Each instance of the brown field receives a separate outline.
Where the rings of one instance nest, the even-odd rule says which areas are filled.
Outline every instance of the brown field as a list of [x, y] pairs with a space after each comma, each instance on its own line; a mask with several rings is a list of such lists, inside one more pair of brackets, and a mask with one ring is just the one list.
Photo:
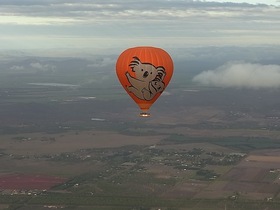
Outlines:
[[16, 189], [21, 190], [47, 190], [54, 186], [62, 183], [66, 181], [66, 179], [58, 177], [54, 177], [37, 175], [33, 175], [13, 174], [10, 174], [6, 175], [0, 176], [0, 189], [8, 189], [12, 190]]
[[1, 147], [7, 152], [5, 153], [20, 154], [24, 155], [29, 154], [52, 154], [64, 152], [70, 152], [75, 151], [80, 149], [91, 148], [109, 148], [125, 146], [130, 145], [152, 145], [158, 143], [164, 136], [129, 136], [120, 134], [115, 132], [101, 131], [97, 131], [72, 132], [61, 133], [57, 134], [35, 133], [30, 133], [18, 135], [1, 135]]
[[251, 155], [247, 157], [246, 160], [249, 161], [264, 162], [279, 163], [279, 168], [280, 166], [280, 156], [267, 156], [255, 155]]
[[267, 169], [260, 168], [254, 167], [235, 167], [227, 173], [225, 179], [230, 181], [249, 182], [261, 182], [267, 172]]
[[59, 176], [67, 178], [70, 178], [86, 172], [90, 170], [93, 170], [98, 169], [99, 166], [94, 164], [90, 162], [83, 162], [79, 163], [67, 164], [59, 162], [54, 163], [49, 161], [38, 159], [18, 159], [2, 158], [0, 159], [1, 171], [3, 173], [10, 173], [31, 174], [29, 175], [38, 174], [43, 174], [47, 176]]
[[162, 130], [162, 132], [167, 133], [176, 133], [194, 137], [227, 137], [236, 136], [241, 137], [239, 136], [248, 137], [266, 137], [274, 139], [280, 139], [280, 131], [270, 131], [264, 130], [244, 129], [198, 129], [194, 129], [186, 127], [179, 127], [178, 125], [178, 127], [170, 129], [166, 129]]

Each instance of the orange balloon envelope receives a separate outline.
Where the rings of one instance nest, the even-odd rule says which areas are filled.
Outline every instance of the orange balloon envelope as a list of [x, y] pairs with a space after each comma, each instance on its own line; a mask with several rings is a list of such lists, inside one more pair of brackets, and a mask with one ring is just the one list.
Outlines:
[[142, 47], [138, 47], [130, 48], [121, 53], [117, 61], [116, 66], [116, 72], [120, 82], [124, 88], [130, 96], [138, 105], [142, 111], [141, 116], [150, 116], [148, 111], [151, 106], [158, 98], [167, 86], [168, 85], [173, 73], [173, 62], [170, 56], [167, 52], [162, 49], [148, 46], [144, 46]]

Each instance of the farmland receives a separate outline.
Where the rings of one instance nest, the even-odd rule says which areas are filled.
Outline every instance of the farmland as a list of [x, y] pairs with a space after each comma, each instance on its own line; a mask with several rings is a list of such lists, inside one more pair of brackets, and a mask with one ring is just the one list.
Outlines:
[[[147, 119], [137, 117], [138, 110], [130, 100], [123, 96], [123, 92], [114, 86], [101, 90], [96, 87], [58, 86], [45, 86], [25, 84], [24, 88], [13, 88], [5, 87], [1, 89], [0, 116], [0, 166], [0, 209], [37, 210], [54, 208], [83, 210], [92, 209], [178, 209], [206, 210], [233, 209], [275, 210], [280, 208], [280, 155], [279, 102], [278, 92], [252, 91], [245, 96], [251, 98], [245, 101], [240, 90], [200, 89], [194, 92], [181, 87], [174, 87], [169, 90], [169, 95], [164, 95], [152, 109], [152, 117]], [[260, 96], [266, 103], [259, 103]], [[175, 96], [179, 91], [180, 97]], [[232, 96], [229, 100], [228, 95]]]
[[[230, 147], [221, 146], [217, 144], [221, 139], [212, 139], [197, 137], [187, 138], [180, 135], [180, 142], [175, 135], [147, 136], [130, 136], [125, 142], [126, 135], [114, 132], [98, 131], [93, 130], [76, 133], [53, 134], [33, 133], [24, 135], [32, 139], [18, 142], [18, 138], [12, 135], [5, 136], [12, 146], [10, 149], [2, 152], [1, 162], [2, 170], [6, 173], [1, 176], [3, 180], [10, 176], [16, 178], [14, 173], [25, 175], [29, 174], [44, 174], [50, 177], [59, 177], [66, 180], [48, 189], [37, 188], [34, 192], [32, 185], [37, 182], [30, 180], [29, 186], [18, 186], [14, 189], [9, 190], [3, 184], [1, 203], [6, 204], [11, 208], [21, 206], [21, 208], [44, 209], [44, 206], [56, 206], [71, 209], [90, 209], [94, 207], [101, 206], [113, 209], [130, 209], [134, 207], [152, 208], [159, 207], [178, 209], [203, 209], [212, 205], [214, 209], [224, 209], [226, 204], [228, 209], [248, 209], [268, 207], [273, 210], [278, 208], [279, 179], [280, 175], [279, 168], [279, 149], [268, 149], [266, 144], [261, 145], [266, 149], [252, 150], [248, 152], [240, 151], [238, 145], [240, 140], [234, 145], [234, 138], [224, 139]], [[64, 139], [68, 139], [69, 147], [63, 149]], [[46, 139], [55, 138], [55, 141], [41, 141], [40, 135]], [[273, 197], [273, 202], [265, 200]], [[75, 147], [70, 146], [75, 143], [79, 144]], [[119, 140], [121, 145], [114, 144]], [[145, 141], [148, 137], [152, 142]], [[254, 146], [253, 139], [250, 146]], [[109, 137], [115, 134], [115, 138]]]

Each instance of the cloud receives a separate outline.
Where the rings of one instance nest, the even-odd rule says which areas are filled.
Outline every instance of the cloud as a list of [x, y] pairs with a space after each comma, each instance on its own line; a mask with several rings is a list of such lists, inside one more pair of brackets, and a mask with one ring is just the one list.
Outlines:
[[25, 69], [23, 66], [20, 66], [14, 65], [10, 67], [10, 70], [13, 71], [21, 71]]
[[88, 64], [87, 67], [89, 68], [98, 67], [113, 66], [115, 63], [115, 59], [113, 59], [109, 57], [100, 57], [102, 58], [98, 58], [93, 61], [91, 62], [93, 63]]
[[99, 46], [116, 48], [134, 45], [157, 45], [161, 47], [169, 47], [187, 45], [214, 45], [275, 44], [279, 43], [280, 27], [279, 7], [262, 4], [257, 5], [245, 3], [223, 2], [182, 0], [145, 0], [141, 1], [129, 0], [94, 0], [46, 0], [42, 1], [34, 0], [0, 0], [0, 25], [1, 29], [0, 40], [3, 44], [2, 48], [34, 49], [39, 48], [77, 48], [94, 47]]
[[245, 88], [255, 89], [264, 88], [280, 88], [280, 65], [265, 65], [250, 63], [234, 63], [230, 62], [214, 70], [205, 71], [194, 77], [192, 81], [199, 83], [203, 85], [219, 87], [224, 87]]
[[42, 64], [38, 62], [32, 62], [34, 63], [30, 63], [30, 66], [35, 69], [39, 71], [53, 71], [57, 68], [53, 65], [47, 64]]
[[56, 70], [56, 66], [51, 64], [46, 64], [38, 62], [30, 62], [32, 63], [27, 63], [20, 65], [13, 65], [9, 68], [11, 72], [17, 73], [18, 72], [24, 73], [28, 73], [43, 72], [47, 71], [54, 72]]

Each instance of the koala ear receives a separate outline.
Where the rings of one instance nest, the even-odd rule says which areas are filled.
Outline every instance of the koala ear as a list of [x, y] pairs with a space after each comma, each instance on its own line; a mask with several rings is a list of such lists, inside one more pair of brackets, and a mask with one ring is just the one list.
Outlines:
[[135, 56], [134, 56], [132, 61], [130, 62], [129, 66], [133, 67], [141, 64], [141, 62], [139, 58]]
[[163, 81], [166, 74], [165, 69], [163, 66], [160, 66], [156, 68], [157, 70], [157, 76], [155, 76], [159, 79], [161, 80], [159, 81]]
[[139, 61], [140, 63], [140, 59], [136, 56], [134, 56], [133, 59]]

